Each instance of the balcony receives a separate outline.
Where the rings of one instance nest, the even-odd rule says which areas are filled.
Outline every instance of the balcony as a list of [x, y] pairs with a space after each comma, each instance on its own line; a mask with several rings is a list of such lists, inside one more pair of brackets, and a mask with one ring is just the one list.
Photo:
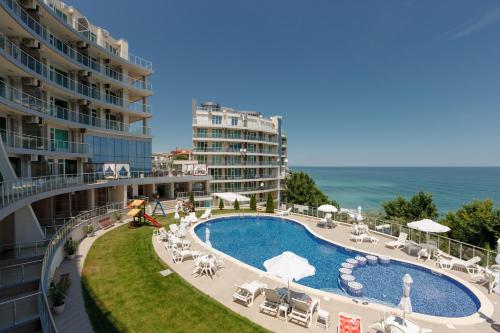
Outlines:
[[[89, 27], [83, 26], [78, 23], [78, 18], [73, 22], [76, 22], [77, 26], [70, 25], [68, 22], [60, 18], [55, 12], [56, 6], [49, 0], [43, 0], [43, 1], [38, 2], [42, 4], [47, 11], [54, 13], [53, 17], [57, 19], [60, 23], [69, 28], [75, 33], [79, 35], [92, 44], [98, 46], [102, 50], [106, 50], [107, 53], [111, 55], [119, 58], [131, 64], [147, 70], [152, 71], [152, 62], [137, 56], [129, 52], [127, 55], [127, 58], [121, 56], [111, 51], [104, 45], [100, 45], [94, 37], [92, 32]], [[14, 1], [12, 0], [1, 0], [4, 1]]]
[[240, 148], [233, 148], [215, 147], [211, 147], [209, 148], [194, 148], [192, 152], [212, 153], [237, 153], [242, 155], [253, 154], [263, 154], [278, 155], [278, 151], [277, 150], [269, 149], [259, 149], [245, 150], [243, 153]]
[[248, 175], [212, 175], [212, 179], [215, 181], [237, 181], [250, 180], [271, 179], [277, 179], [276, 175], [269, 174], [251, 175], [246, 174]]
[[31, 72], [45, 80], [79, 95], [83, 98], [89, 98], [98, 102], [103, 103], [129, 111], [137, 113], [151, 113], [151, 106], [137, 102], [125, 100], [119, 97], [115, 97], [107, 94], [102, 95], [99, 90], [76, 81], [46, 66], [19, 48], [2, 34], [0, 32], [0, 52], [9, 60]]
[[222, 135], [202, 133], [194, 133], [193, 135], [193, 139], [208, 139], [221, 140], [228, 139], [226, 140], [247, 141], [255, 141], [269, 143], [277, 144], [278, 142], [277, 138], [271, 138], [263, 136], [259, 136], [243, 135], [245, 134], [239, 135], [232, 135], [222, 134]]
[[210, 192], [202, 191], [194, 191], [190, 192], [177, 192], [176, 194], [176, 198], [178, 199], [182, 199], [184, 200], [189, 198], [190, 193], [193, 193], [193, 195], [195, 199], [198, 198], [210, 197]]
[[75, 112], [75, 111], [52, 104], [25, 93], [20, 90], [8, 85], [0, 85], [0, 101], [3, 100], [9, 103], [13, 103], [18, 106], [34, 111], [34, 115], [40, 113], [60, 120], [74, 122], [87, 127], [93, 128], [136, 136], [151, 136], [151, 130], [149, 127], [135, 126], [121, 122], [103, 119]]
[[0, 4], [24, 27], [45, 43], [50, 46], [61, 55], [77, 63], [94, 72], [96, 72], [131, 88], [152, 91], [152, 85], [149, 83], [137, 78], [130, 77], [97, 62], [90, 57], [79, 52], [68, 44], [49, 33], [46, 28], [35, 20], [14, 0], [0, 0]]
[[34, 150], [41, 151], [46, 153], [49, 152], [54, 153], [54, 155], [65, 154], [71, 154], [88, 155], [88, 145], [84, 143], [71, 142], [65, 141], [47, 139], [42, 137], [26, 135], [14, 132], [5, 131], [1, 130], [0, 134], [3, 142], [6, 147], [17, 149]]

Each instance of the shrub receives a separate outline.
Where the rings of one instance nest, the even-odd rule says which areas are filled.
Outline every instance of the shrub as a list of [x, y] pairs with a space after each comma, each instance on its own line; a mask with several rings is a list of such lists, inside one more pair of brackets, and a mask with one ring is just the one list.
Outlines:
[[64, 248], [67, 255], [71, 255], [75, 254], [76, 250], [76, 243], [71, 237], [65, 244]]
[[85, 230], [86, 234], [91, 234], [93, 232], [93, 228], [94, 229], [92, 224], [90, 223], [85, 226]]
[[190, 192], [189, 195], [189, 202], [191, 207], [191, 211], [194, 212], [195, 210], [195, 201], [193, 192]]
[[51, 301], [53, 306], [60, 306], [64, 304], [66, 295], [65, 297], [64, 291], [61, 285], [58, 283], [59, 284], [54, 284], [50, 287], [49, 292], [49, 297]]
[[240, 208], [240, 206], [238, 200], [236, 199], [234, 203], [234, 208], [235, 210], [239, 210]]
[[222, 199], [219, 199], [219, 209], [222, 210], [224, 209], [224, 203]]
[[252, 210], [256, 210], [257, 207], [256, 196], [257, 195], [253, 194], [250, 199], [250, 209]]
[[274, 201], [271, 193], [268, 193], [266, 205], [266, 212], [269, 213], [274, 213]]

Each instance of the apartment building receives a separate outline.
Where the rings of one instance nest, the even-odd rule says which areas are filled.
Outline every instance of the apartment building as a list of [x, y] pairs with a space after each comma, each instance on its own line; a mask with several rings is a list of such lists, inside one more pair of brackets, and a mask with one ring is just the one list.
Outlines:
[[252, 111], [240, 111], [211, 102], [206, 102], [199, 105], [193, 104], [193, 154], [199, 162], [207, 165], [208, 172], [212, 177], [210, 184], [211, 193], [234, 192], [244, 195], [256, 195], [258, 201], [262, 202], [266, 200], [268, 192], [277, 200], [283, 187], [284, 176], [287, 165], [287, 142], [282, 125], [282, 116], [265, 117], [260, 113]]
[[[57, 0], [0, 0], [0, 270], [20, 279], [9, 285], [0, 277], [0, 302], [3, 302], [1, 317], [10, 319], [0, 322], [0, 331], [27, 326], [26, 330], [54, 332], [53, 321], [47, 306], [47, 294], [52, 274], [64, 255], [62, 246], [67, 237], [76, 236], [71, 229], [84, 219], [98, 218], [102, 214], [114, 215], [108, 211], [125, 209], [128, 198], [140, 196], [154, 197], [160, 187], [182, 185], [189, 189], [196, 182], [201, 182], [207, 189], [210, 177], [206, 175], [176, 175], [155, 173], [152, 169], [152, 135], [149, 125], [152, 115], [149, 99], [153, 94], [150, 78], [153, 73], [152, 63], [131, 53], [126, 40], [113, 37], [108, 31], [94, 25], [75, 8]], [[24, 270], [33, 270], [32, 264], [42, 265], [39, 287], [24, 280]], [[16, 293], [31, 294], [26, 298], [16, 298]], [[31, 311], [14, 311], [21, 306]]]

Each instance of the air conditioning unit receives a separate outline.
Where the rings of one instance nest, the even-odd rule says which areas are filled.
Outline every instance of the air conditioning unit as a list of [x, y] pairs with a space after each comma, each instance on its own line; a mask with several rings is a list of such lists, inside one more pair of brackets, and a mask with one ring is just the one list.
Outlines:
[[84, 163], [88, 163], [89, 161], [89, 159], [87, 158], [81, 158], [81, 162]]
[[110, 84], [104, 84], [104, 87], [105, 89], [109, 89], [111, 87]]
[[81, 100], [78, 100], [79, 105], [82, 106], [89, 106], [91, 102], [89, 100], [83, 99], [79, 99]]
[[40, 80], [37, 79], [32, 77], [26, 77], [22, 79], [23, 84], [29, 86], [35, 87], [39, 87], [40, 85]]
[[40, 49], [41, 45], [39, 41], [35, 39], [24, 39], [23, 42], [24, 43], [26, 47], [33, 49]]
[[33, 10], [38, 11], [39, 9], [38, 4], [37, 6], [36, 0], [22, 0], [21, 3], [22, 6], [27, 10]]
[[82, 49], [88, 48], [89, 46], [89, 44], [87, 42], [83, 41], [78, 41], [76, 45], [77, 45], [77, 48]]
[[78, 73], [79, 76], [82, 77], [88, 77], [90, 76], [90, 72], [86, 70], [80, 70]]
[[42, 118], [35, 116], [27, 116], [24, 118], [26, 123], [31, 124], [42, 124]]
[[105, 59], [103, 60], [105, 64], [108, 64], [112, 61], [109, 59]]
[[39, 156], [40, 155], [33, 155], [33, 154], [29, 156], [29, 161], [34, 162], [38, 162]]

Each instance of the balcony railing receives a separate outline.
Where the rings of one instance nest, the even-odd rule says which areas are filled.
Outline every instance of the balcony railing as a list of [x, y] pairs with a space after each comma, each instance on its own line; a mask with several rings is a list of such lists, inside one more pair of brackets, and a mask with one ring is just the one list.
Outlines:
[[[193, 117], [193, 125], [197, 126], [216, 127], [228, 128], [243, 129], [247, 129], [259, 131], [264, 131], [269, 133], [273, 133], [277, 134], [277, 130], [271, 122], [266, 122], [261, 119], [252, 121], [247, 121], [246, 124], [243, 121], [239, 120], [237, 124], [232, 123], [231, 119], [222, 119], [220, 123], [213, 123], [210, 119]], [[201, 111], [218, 111], [216, 110], [206, 109]], [[197, 111], [200, 111], [200, 107], [198, 107]]]
[[38, 260], [28, 262], [16, 264], [0, 268], [0, 288], [5, 286], [14, 285], [22, 283], [39, 279], [40, 278], [42, 259]]
[[0, 52], [18, 64], [39, 75], [43, 78], [75, 93], [101, 102], [109, 104], [131, 111], [141, 113], [151, 113], [151, 106], [137, 102], [127, 100], [107, 94], [102, 95], [98, 89], [83, 84], [74, 80], [52, 68], [50, 68], [20, 49], [0, 32]]
[[277, 143], [279, 139], [275, 138], [263, 136], [245, 135], [244, 134], [240, 135], [221, 134], [221, 135], [217, 134], [199, 133], [194, 133], [192, 138], [199, 138], [222, 139], [226, 139], [246, 141], [256, 141], [270, 143]]
[[87, 115], [70, 110], [45, 101], [31, 95], [27, 94], [16, 88], [3, 84], [0, 80], [0, 98], [6, 99], [8, 101], [55, 118], [74, 122], [96, 128], [114, 131], [121, 132], [131, 135], [143, 136], [147, 136], [151, 135], [151, 129], [147, 127], [135, 126], [116, 121], [108, 120]]
[[84, 154], [88, 153], [88, 144], [82, 143], [72, 142], [57, 140], [53, 140], [41, 137], [26, 135], [14, 132], [0, 130], [0, 134], [3, 142], [7, 147], [26, 149], [46, 151], [68, 153]]
[[215, 152], [228, 153], [226, 152], [235, 153], [239, 153], [243, 155], [245, 155], [249, 153], [252, 154], [252, 153], [257, 154], [265, 154], [278, 155], [278, 154], [277, 150], [261, 149], [246, 150], [245, 152], [241, 152], [240, 148], [233, 148], [215, 147], [212, 147], [208, 148], [194, 148], [193, 151], [196, 152]]
[[212, 179], [215, 180], [242, 180], [261, 179], [268, 179], [275, 178], [279, 177], [277, 175], [267, 174], [261, 174], [259, 175], [212, 175]]
[[46, 30], [47, 29], [34, 19], [14, 0], [0, 0], [0, 4], [5, 8], [26, 28], [36, 35], [41, 40], [50, 45], [60, 53], [84, 66], [92, 71], [97, 72], [131, 87], [138, 89], [152, 91], [152, 86], [150, 83], [140, 79], [128, 76], [107, 66], [102, 65], [87, 55], [81, 53], [74, 49], [70, 44], [59, 39]]
[[9, 331], [9, 328], [11, 328], [18, 324], [32, 320], [36, 320], [39, 316], [38, 309], [38, 302], [42, 292], [35, 292], [37, 293], [30, 294], [6, 301], [0, 302], [0, 312], [1, 316], [0, 325], [0, 331]]
[[[71, 25], [66, 21], [62, 19], [56, 13], [54, 16], [65, 25], [71, 28], [75, 32], [79, 34], [86, 39], [92, 43], [98, 45], [110, 53], [123, 59], [131, 64], [147, 69], [152, 70], [152, 62], [137, 56], [136, 56], [129, 52], [128, 54], [128, 58], [124, 58], [117, 54], [117, 53], [110, 50], [104, 45], [98, 44], [96, 39], [92, 38], [92, 34], [88, 27], [81, 25], [78, 21], [78, 19], [75, 20], [76, 26]], [[49, 0], [43, 0], [46, 6], [46, 8], [55, 12], [56, 4]]]
[[205, 191], [194, 191], [190, 192], [177, 192], [176, 194], [176, 198], [179, 199], [185, 199], [189, 198], [190, 193], [193, 193], [193, 195], [195, 198], [200, 197], [205, 197], [210, 196], [210, 193]]
[[279, 163], [275, 161], [239, 161], [241, 162], [233, 161], [213, 161], [211, 162], [207, 162], [208, 167], [209, 166], [226, 166], [230, 167], [247, 166], [252, 166], [256, 167], [263, 166], [279, 166]]

